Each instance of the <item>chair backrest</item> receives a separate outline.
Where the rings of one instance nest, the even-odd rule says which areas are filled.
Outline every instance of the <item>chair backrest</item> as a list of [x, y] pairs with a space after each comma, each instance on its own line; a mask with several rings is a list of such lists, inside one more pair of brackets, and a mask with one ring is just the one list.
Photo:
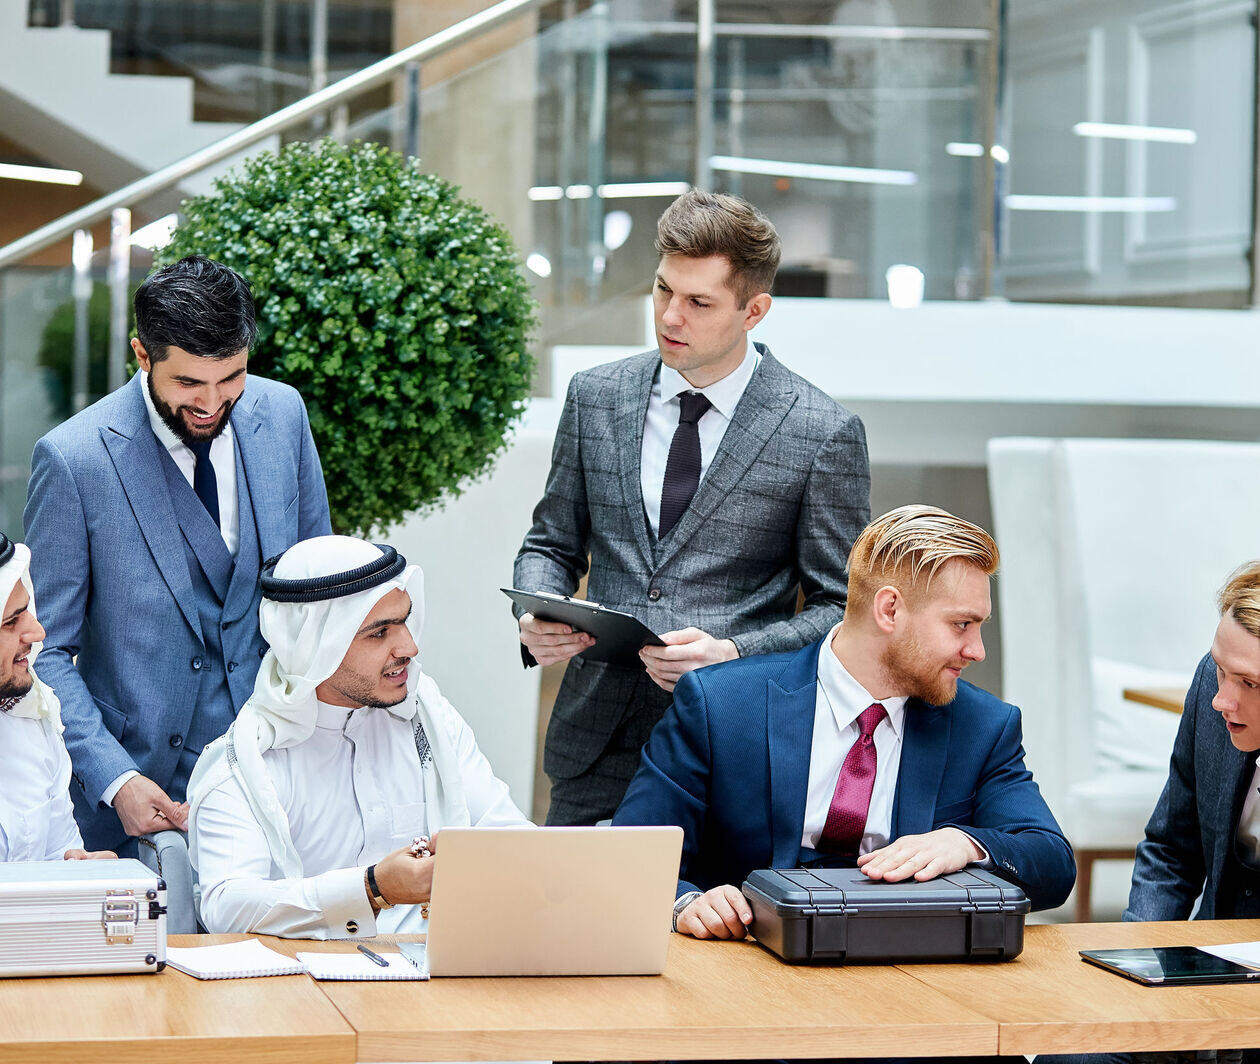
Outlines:
[[1233, 567], [1260, 555], [1260, 444], [1204, 441], [996, 438], [988, 441], [989, 475], [996, 536], [1003, 559], [998, 581], [1003, 653], [1004, 697], [1023, 708], [1028, 761], [1053, 809], [1073, 784], [1099, 772], [1094, 671], [1102, 661], [1189, 675], [1210, 644], [1217, 619], [1213, 596]]
[[167, 830], [138, 838], [138, 855], [140, 860], [164, 879], [167, 887], [167, 934], [194, 934], [201, 931], [197, 921], [194, 897], [194, 880], [185, 833], [175, 830]]

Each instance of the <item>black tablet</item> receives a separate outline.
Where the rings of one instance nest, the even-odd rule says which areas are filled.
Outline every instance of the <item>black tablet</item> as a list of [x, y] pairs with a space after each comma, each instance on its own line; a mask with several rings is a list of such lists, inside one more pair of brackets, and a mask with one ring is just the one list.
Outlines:
[[1260, 971], [1223, 959], [1196, 947], [1179, 946], [1079, 951], [1083, 960], [1148, 986], [1172, 986], [1246, 982], [1260, 979]]
[[640, 669], [644, 667], [638, 655], [639, 650], [646, 645], [661, 646], [666, 645], [654, 632], [632, 615], [604, 607], [600, 604], [545, 592], [526, 592], [518, 589], [500, 588], [514, 602], [541, 620], [561, 622], [594, 636], [597, 642], [580, 655], [585, 659]]

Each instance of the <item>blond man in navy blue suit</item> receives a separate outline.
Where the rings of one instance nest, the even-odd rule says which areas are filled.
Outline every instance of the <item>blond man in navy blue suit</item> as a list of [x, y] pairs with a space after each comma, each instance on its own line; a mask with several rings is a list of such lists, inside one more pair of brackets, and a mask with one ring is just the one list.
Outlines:
[[[614, 824], [678, 824], [685, 832], [675, 917], [676, 929], [701, 938], [742, 938], [753, 915], [738, 888], [751, 870], [813, 864], [855, 864], [874, 880], [926, 880], [976, 863], [1020, 885], [1037, 909], [1060, 905], [1074, 885], [1075, 869], [1070, 848], [1023, 761], [1019, 710], [959, 679], [964, 669], [985, 656], [980, 629], [991, 613], [989, 580], [998, 563], [998, 549], [984, 529], [931, 506], [905, 506], [876, 519], [860, 535], [849, 556], [849, 604], [843, 620], [825, 638], [793, 653], [769, 655], [705, 668], [681, 678], [673, 705], [652, 733]], [[876, 753], [868, 805], [848, 833], [832, 830], [850, 757], [869, 741]]]

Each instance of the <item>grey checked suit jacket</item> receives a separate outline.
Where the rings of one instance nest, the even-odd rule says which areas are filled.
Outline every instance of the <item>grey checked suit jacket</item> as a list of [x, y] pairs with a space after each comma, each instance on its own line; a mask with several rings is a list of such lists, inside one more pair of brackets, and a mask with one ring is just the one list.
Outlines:
[[1128, 907], [1123, 914], [1125, 920], [1183, 920], [1189, 918], [1195, 899], [1203, 892], [1196, 919], [1220, 919], [1234, 916], [1239, 897], [1236, 885], [1230, 882], [1231, 854], [1247, 785], [1252, 778], [1255, 757], [1234, 747], [1220, 714], [1211, 707], [1218, 688], [1213, 658], [1209, 655], [1201, 661], [1186, 699], [1184, 712], [1174, 745], [1168, 779], [1137, 850]]
[[[731, 638], [742, 656], [796, 649], [820, 638], [842, 617], [847, 591], [847, 557], [851, 545], [869, 519], [869, 463], [861, 419], [778, 362], [762, 344], [762, 356], [691, 504], [664, 541], [657, 543], [645, 516], [640, 480], [640, 457], [647, 406], [661, 360], [655, 350], [574, 375], [559, 423], [547, 485], [514, 566], [516, 587], [571, 595], [589, 565], [588, 598], [634, 615], [657, 633], [695, 625], [717, 638]], [[578, 658], [567, 668], [546, 738], [544, 767], [552, 778], [576, 778], [594, 763], [619, 725], [636, 712], [661, 716], [669, 697], [654, 707], [629, 705], [638, 672]], [[798, 585], [804, 594], [804, 610], [795, 613]]]

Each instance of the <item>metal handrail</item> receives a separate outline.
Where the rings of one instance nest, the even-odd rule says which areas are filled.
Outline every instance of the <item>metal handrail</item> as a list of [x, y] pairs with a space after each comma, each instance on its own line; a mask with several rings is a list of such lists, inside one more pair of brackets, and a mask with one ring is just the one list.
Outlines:
[[406, 68], [408, 64], [430, 59], [458, 44], [462, 44], [541, 5], [544, 0], [503, 0], [491, 7], [344, 78], [221, 139], [31, 232], [0, 249], [0, 268], [19, 262], [28, 256], [70, 236], [76, 229], [87, 227], [109, 216], [114, 209], [131, 205], [174, 186], [187, 177], [269, 137], [387, 81]]

